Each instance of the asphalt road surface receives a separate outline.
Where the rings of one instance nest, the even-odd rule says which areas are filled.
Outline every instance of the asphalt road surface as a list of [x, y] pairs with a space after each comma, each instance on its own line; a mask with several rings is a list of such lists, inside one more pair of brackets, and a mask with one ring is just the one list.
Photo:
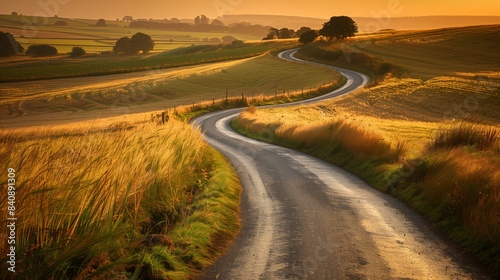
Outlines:
[[[488, 279], [461, 251], [451, 244], [426, 220], [393, 197], [376, 191], [354, 175], [323, 161], [299, 152], [249, 139], [236, 133], [229, 126], [229, 122], [243, 109], [234, 109], [205, 115], [193, 120], [194, 125], [201, 126], [207, 142], [225, 155], [236, 169], [242, 184], [241, 210], [242, 230], [225, 254], [203, 272], [199, 279]], [[300, 103], [316, 102], [348, 93], [367, 84], [368, 78], [364, 75], [353, 71], [337, 68], [347, 79], [347, 83], [339, 89], [326, 95]], [[280, 54], [281, 58], [306, 63], [293, 58], [294, 49]]]

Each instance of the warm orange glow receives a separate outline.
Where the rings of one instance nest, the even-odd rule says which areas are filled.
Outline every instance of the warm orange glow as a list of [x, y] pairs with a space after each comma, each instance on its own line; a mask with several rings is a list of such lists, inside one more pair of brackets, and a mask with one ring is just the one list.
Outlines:
[[17, 1], [3, 1], [0, 10], [1, 14], [9, 14], [13, 11], [27, 15], [45, 15], [52, 16], [56, 14], [63, 17], [120, 19], [125, 15], [131, 15], [135, 18], [152, 18], [159, 19], [176, 17], [177, 18], [192, 18], [198, 14], [204, 14], [211, 18], [227, 14], [257, 14], [290, 15], [323, 18], [327, 18], [333, 15], [363, 16], [373, 17], [382, 16], [390, 16], [395, 17], [404, 16], [443, 15], [500, 15], [500, 3], [496, 0], [478, 0], [474, 1], [466, 0], [447, 1], [441, 0], [421, 0], [417, 1], [407, 0], [355, 0], [343, 1], [321, 0], [310, 1], [298, 0], [186, 0], [179, 1], [151, 0], [136, 1], [122, 0], [19, 0]]

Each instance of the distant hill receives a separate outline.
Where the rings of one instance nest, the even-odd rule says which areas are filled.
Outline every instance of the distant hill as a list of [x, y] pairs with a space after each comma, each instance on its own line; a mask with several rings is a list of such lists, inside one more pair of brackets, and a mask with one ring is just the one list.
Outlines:
[[312, 28], [317, 29], [321, 28], [323, 23], [328, 20], [324, 19], [307, 17], [291, 16], [267, 15], [255, 15], [243, 14], [241, 15], [225, 15], [217, 19], [221, 20], [225, 25], [244, 22], [253, 24], [257, 24], [265, 26], [271, 26], [277, 28], [281, 28], [285, 27], [294, 29], [298, 29], [303, 26], [308, 26]]
[[[403, 30], [426, 29], [479, 25], [500, 24], [500, 16], [421, 16], [417, 17], [395, 17], [387, 19], [385, 18], [380, 19], [367, 17], [352, 17], [357, 22], [360, 32], [373, 31], [380, 29], [394, 29]], [[243, 14], [241, 15], [225, 15], [219, 19], [227, 25], [240, 22], [247, 22], [253, 24], [258, 24], [266, 26], [272, 26], [276, 28], [281, 28], [285, 27], [294, 29], [298, 29], [302, 26], [308, 26], [314, 29], [319, 29], [328, 19], [294, 16], [264, 15], [255, 15]]]

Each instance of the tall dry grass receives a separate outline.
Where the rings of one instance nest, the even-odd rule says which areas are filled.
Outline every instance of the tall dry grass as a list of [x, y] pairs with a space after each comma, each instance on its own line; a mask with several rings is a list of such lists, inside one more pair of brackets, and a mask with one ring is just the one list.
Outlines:
[[[394, 138], [384, 139], [381, 135], [358, 125], [356, 117], [351, 120], [332, 115], [319, 121], [308, 121], [321, 115], [310, 115], [312, 111], [302, 107], [295, 108], [266, 110], [262, 112], [255, 108], [247, 108], [235, 121], [235, 127], [252, 134], [263, 140], [298, 149], [347, 168], [383, 191], [389, 191], [405, 200], [416, 209], [427, 215], [437, 224], [447, 229], [452, 237], [495, 269], [499, 266], [498, 255], [500, 251], [500, 205], [499, 132], [496, 126], [480, 125], [464, 121], [443, 129], [429, 141], [422, 141], [422, 148], [408, 152], [405, 143]], [[396, 183], [386, 178], [397, 178]], [[302, 112], [305, 116], [297, 117]]]
[[382, 158], [388, 160], [397, 160], [404, 151], [403, 145], [396, 149], [391, 148], [391, 143], [387, 141], [375, 132], [367, 130], [347, 120], [336, 118], [326, 123], [318, 124], [298, 124], [290, 125], [282, 122], [274, 123], [267, 123], [256, 115], [257, 110], [250, 108], [241, 113], [236, 122], [239, 126], [252, 133], [277, 141], [290, 143], [294, 146], [305, 148], [325, 145], [338, 146], [340, 150], [347, 151], [357, 156], [372, 157]]
[[[430, 154], [430, 161], [425, 166], [425, 174], [416, 182], [416, 187], [422, 190], [425, 196], [430, 199], [437, 205], [446, 205], [461, 222], [478, 237], [493, 244], [500, 240], [500, 226], [499, 222], [500, 214], [500, 170], [498, 166], [498, 160], [488, 159], [476, 154], [471, 154], [464, 146], [448, 149], [441, 149]], [[410, 181], [414, 178], [410, 177]]]
[[433, 199], [436, 204], [448, 203], [453, 213], [471, 230], [478, 236], [492, 243], [500, 240], [500, 179], [499, 158], [500, 152], [499, 131], [497, 127], [493, 126], [478, 125], [465, 121], [463, 121], [439, 132], [428, 144], [425, 154], [428, 158], [427, 163], [422, 166], [418, 180], [418, 185], [429, 198]]
[[[18, 219], [16, 241], [17, 269], [16, 276], [22, 278], [84, 278], [97, 275], [112, 277], [122, 275], [142, 277], [149, 271], [164, 271], [175, 270], [173, 265], [165, 264], [168, 260], [163, 259], [159, 268], [144, 262], [150, 254], [148, 248], [154, 245], [163, 245], [167, 259], [176, 259], [172, 263], [182, 263], [182, 258], [172, 251], [177, 246], [172, 232], [187, 224], [186, 219], [196, 212], [192, 207], [200, 193], [204, 192], [218, 168], [212, 151], [202, 139], [201, 134], [182, 122], [171, 119], [166, 126], [158, 126], [152, 123], [145, 123], [125, 129], [109, 130], [94, 130], [90, 127], [67, 128], [50, 134], [39, 132], [40, 137], [26, 137], [30, 130], [5, 132], [0, 137], [1, 170], [16, 169], [16, 215]], [[7, 219], [7, 200], [1, 200], [2, 220]], [[177, 267], [185, 276], [194, 260]], [[1, 255], [5, 257], [8, 249], [4, 241], [0, 246]], [[196, 260], [197, 268], [203, 260]], [[1, 267], [7, 271], [3, 260]], [[79, 129], [83, 134], [75, 134]]]
[[429, 143], [428, 147], [429, 149], [450, 148], [465, 146], [473, 146], [480, 150], [497, 149], [499, 152], [498, 140], [500, 135], [500, 131], [497, 127], [493, 126], [476, 125], [476, 124], [466, 121], [462, 121], [448, 129], [441, 130], [435, 138]]

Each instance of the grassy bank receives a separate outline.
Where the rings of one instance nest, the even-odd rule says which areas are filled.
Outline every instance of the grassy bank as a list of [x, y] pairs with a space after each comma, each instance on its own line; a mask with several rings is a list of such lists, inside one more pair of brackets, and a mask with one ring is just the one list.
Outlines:
[[[5, 276], [20, 279], [46, 278], [61, 279], [76, 279], [128, 277], [134, 279], [184, 279], [192, 276], [219, 254], [240, 228], [237, 216], [240, 190], [237, 176], [231, 166], [221, 155], [204, 143], [199, 132], [191, 129], [187, 124], [171, 119], [166, 125], [158, 126], [151, 122], [82, 125], [69, 125], [62, 127], [28, 128], [1, 132], [1, 167], [6, 173], [9, 167], [15, 170], [16, 188], [15, 216], [16, 220], [16, 272]], [[7, 254], [10, 250], [6, 241], [0, 248], [2, 255], [2, 270], [7, 271]], [[7, 200], [1, 200], [2, 220], [7, 220]], [[7, 185], [7, 177], [2, 175], [2, 184]]]
[[447, 233], [466, 250], [498, 273], [500, 266], [500, 226], [497, 222], [499, 210], [500, 186], [500, 173], [498, 169], [500, 155], [499, 130], [494, 127], [477, 127], [471, 124], [464, 123], [443, 132], [419, 154], [409, 155], [406, 142], [389, 139], [378, 133], [358, 125], [357, 121], [335, 117], [323, 122], [287, 120], [291, 112], [280, 111], [262, 112], [253, 107], [241, 114], [232, 124], [233, 128], [243, 134], [264, 141], [302, 151], [341, 167], [355, 174], [379, 190], [390, 193], [406, 202], [414, 209], [430, 218], [433, 223]]
[[[44, 17], [42, 16], [34, 17], [26, 15], [0, 15], [0, 30], [12, 33], [16, 38], [26, 49], [33, 44], [50, 44], [56, 47], [59, 53], [67, 53], [71, 51], [72, 47], [78, 46], [82, 47], [89, 53], [97, 53], [111, 51], [117, 39], [125, 36], [129, 37], [137, 32], [141, 32], [150, 35], [155, 42], [155, 47], [154, 52], [162, 52], [176, 47], [187, 46], [194, 44], [206, 44], [210, 39], [215, 38], [221, 39], [223, 37], [229, 35], [233, 36], [240, 40], [258, 40], [265, 34], [259, 35], [238, 34], [222, 32], [199, 32], [167, 30], [140, 28], [129, 28], [129, 22], [112, 20], [106, 19], [107, 23], [106, 26], [96, 26], [97, 19], [74, 19], [55, 17]], [[64, 21], [67, 25], [59, 26], [54, 24], [58, 21]]]
[[[311, 47], [334, 53], [345, 49], [347, 54], [362, 53], [372, 61], [391, 64], [392, 70], [370, 88], [360, 90], [347, 96], [320, 104], [283, 109], [247, 110], [232, 124], [238, 129], [261, 139], [303, 151], [342, 167], [357, 175], [379, 190], [393, 194], [424, 215], [488, 268], [500, 275], [500, 225], [497, 220], [500, 209], [500, 149], [498, 124], [500, 103], [500, 74], [498, 70], [499, 57], [495, 54], [488, 55], [492, 46], [500, 37], [496, 26], [486, 26], [412, 32], [385, 32], [370, 38], [349, 40], [339, 43], [319, 43]], [[368, 73], [375, 73], [373, 64], [355, 64], [348, 68], [361, 69]]]

